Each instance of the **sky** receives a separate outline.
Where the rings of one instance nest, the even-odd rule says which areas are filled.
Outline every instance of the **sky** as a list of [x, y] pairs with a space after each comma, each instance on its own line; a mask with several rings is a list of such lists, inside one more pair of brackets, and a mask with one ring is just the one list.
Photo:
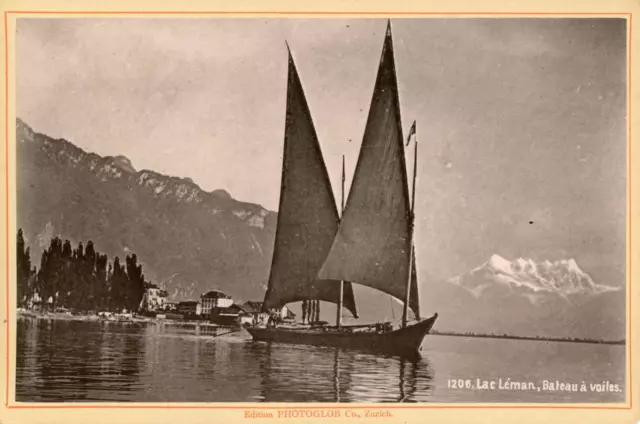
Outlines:
[[[624, 19], [492, 18], [392, 19], [392, 25], [404, 134], [416, 119], [419, 146], [416, 213], [416, 248], [421, 279], [447, 278], [484, 263], [493, 253], [512, 259], [523, 257], [541, 261], [573, 258], [601, 284], [624, 284], [626, 199], [626, 23]], [[227, 19], [205, 18], [142, 19], [119, 18], [18, 19], [16, 44], [17, 115], [37, 132], [68, 140], [85, 150], [104, 155], [126, 155], [135, 167], [191, 179], [205, 190], [226, 189], [234, 198], [277, 210], [284, 131], [288, 41], [297, 66], [338, 200], [342, 154], [347, 158], [347, 188], [353, 173], [371, 99], [386, 26], [386, 19]]]

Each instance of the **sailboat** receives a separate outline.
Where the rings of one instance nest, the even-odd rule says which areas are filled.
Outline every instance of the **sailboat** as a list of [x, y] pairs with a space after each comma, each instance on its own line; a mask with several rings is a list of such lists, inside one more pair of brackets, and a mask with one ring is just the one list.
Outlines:
[[[326, 346], [393, 353], [416, 353], [438, 317], [437, 313], [425, 320], [420, 317], [418, 284], [413, 240], [417, 141], [415, 145], [412, 199], [409, 193], [390, 21], [387, 28], [372, 100], [357, 164], [348, 198], [344, 206], [344, 162], [343, 167], [343, 212], [339, 218], [329, 179], [302, 86], [290, 50], [289, 59], [287, 105], [280, 205], [272, 266], [263, 308], [265, 312], [291, 302], [309, 299], [322, 300], [338, 304], [335, 326], [257, 326], [246, 328], [255, 340]], [[347, 309], [357, 318], [352, 282], [381, 291], [403, 302], [402, 324], [395, 329], [390, 323], [346, 326], [341, 323], [342, 309]], [[410, 310], [415, 320], [409, 321]]]

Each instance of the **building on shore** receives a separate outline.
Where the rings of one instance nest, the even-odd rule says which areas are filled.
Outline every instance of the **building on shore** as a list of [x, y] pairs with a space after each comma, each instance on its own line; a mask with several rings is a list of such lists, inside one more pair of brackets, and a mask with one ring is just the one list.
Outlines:
[[164, 290], [160, 288], [156, 285], [152, 283], [145, 283], [145, 291], [142, 299], [140, 305], [140, 309], [148, 311], [156, 311], [165, 310], [168, 293]]
[[281, 308], [272, 309], [267, 312], [262, 312], [262, 307], [263, 303], [259, 301], [248, 301], [241, 305], [242, 312], [239, 320], [241, 324], [266, 324], [270, 316], [273, 316], [284, 321], [295, 319], [295, 315], [286, 305]]
[[202, 315], [209, 316], [213, 308], [228, 308], [233, 305], [233, 301], [231, 297], [227, 294], [217, 290], [212, 290], [202, 294], [200, 298], [201, 312]]
[[177, 304], [176, 311], [177, 313], [181, 314], [186, 317], [191, 316], [197, 316], [201, 315], [201, 306], [199, 301], [182, 301]]
[[269, 317], [269, 313], [263, 312], [262, 309], [262, 302], [256, 301], [248, 301], [241, 305], [243, 312], [243, 318], [240, 319], [241, 323], [255, 324], [266, 324]]
[[211, 309], [209, 317], [210, 321], [216, 324], [221, 325], [233, 326], [241, 324], [240, 318], [243, 313], [241, 306], [234, 304], [227, 307], [214, 307]]
[[280, 308], [272, 309], [266, 313], [262, 311], [263, 303], [258, 301], [248, 301], [240, 305], [234, 303], [231, 296], [218, 290], [211, 290], [201, 295], [199, 300], [194, 300], [182, 301], [176, 304], [172, 304], [165, 301], [164, 311], [184, 316], [185, 319], [208, 320], [216, 324], [233, 326], [238, 325], [257, 325], [266, 324], [271, 316], [280, 321], [293, 321], [296, 315], [286, 306]]
[[42, 309], [48, 307], [53, 304], [53, 296], [49, 296], [47, 300], [45, 301], [42, 299], [37, 291], [34, 291], [31, 297], [27, 299], [26, 304], [27, 309]]

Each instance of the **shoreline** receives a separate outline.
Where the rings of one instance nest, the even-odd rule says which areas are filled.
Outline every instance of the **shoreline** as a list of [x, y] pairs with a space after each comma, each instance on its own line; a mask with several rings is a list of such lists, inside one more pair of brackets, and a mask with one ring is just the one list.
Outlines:
[[205, 321], [196, 321], [164, 319], [153, 318], [144, 316], [118, 317], [110, 318], [100, 317], [97, 315], [73, 315], [62, 312], [46, 312], [27, 310], [18, 308], [17, 311], [17, 318], [28, 318], [40, 320], [75, 321], [88, 322], [102, 322], [125, 323], [146, 323], [170, 325], [175, 326], [198, 327], [207, 327], [225, 329], [243, 329], [239, 326], [231, 326], [221, 325]]
[[431, 331], [428, 335], [458, 337], [481, 338], [501, 339], [522, 340], [534, 341], [555, 342], [582, 343], [593, 344], [616, 345], [626, 345], [626, 340], [611, 341], [603, 340], [577, 339], [554, 337], [541, 337], [529, 336], [503, 335], [475, 334], [469, 334], [450, 332]]
[[[206, 321], [179, 320], [167, 319], [161, 319], [143, 316], [119, 317], [106, 318], [95, 315], [73, 315], [62, 312], [46, 312], [29, 310], [18, 308], [16, 314], [18, 319], [23, 318], [28, 318], [42, 320], [74, 321], [89, 322], [131, 323], [150, 324], [156, 324], [187, 327], [204, 327], [226, 329], [242, 330], [242, 326], [221, 325]], [[550, 337], [521, 336], [511, 335], [469, 334], [450, 332], [441, 332], [436, 330], [429, 333], [429, 335], [436, 336], [500, 339], [523, 340], [531, 341], [554, 342], [560, 342], [607, 345], [626, 345], [626, 340], [597, 340]]]

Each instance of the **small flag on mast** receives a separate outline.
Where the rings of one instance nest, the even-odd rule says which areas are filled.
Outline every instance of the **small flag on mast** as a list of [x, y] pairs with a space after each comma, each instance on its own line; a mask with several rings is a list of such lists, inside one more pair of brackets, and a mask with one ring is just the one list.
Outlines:
[[407, 139], [406, 146], [410, 145], [411, 137], [416, 135], [416, 122], [415, 119], [410, 129]]

